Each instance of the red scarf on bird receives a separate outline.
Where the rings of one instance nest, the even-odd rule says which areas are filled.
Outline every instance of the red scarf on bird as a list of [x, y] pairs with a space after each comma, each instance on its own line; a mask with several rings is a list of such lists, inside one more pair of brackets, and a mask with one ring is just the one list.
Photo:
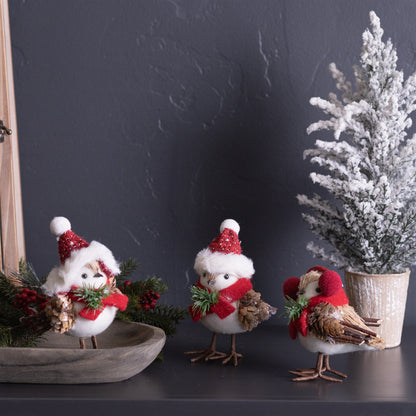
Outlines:
[[[211, 306], [206, 314], [210, 314], [215, 313], [220, 319], [224, 319], [236, 310], [232, 303], [242, 298], [247, 292], [253, 288], [249, 278], [240, 278], [233, 284], [226, 288], [219, 291], [218, 302], [212, 305]], [[193, 309], [193, 303], [189, 308], [189, 310], [193, 321], [196, 322], [204, 316], [198, 309]], [[204, 287], [199, 281], [194, 285], [199, 288], [208, 290], [209, 292], [213, 292], [208, 288]]]
[[[109, 296], [105, 297], [101, 300], [101, 306], [97, 309], [91, 309], [86, 306], [78, 312], [78, 315], [86, 319], [94, 321], [101, 314], [105, 307], [110, 306], [114, 306], [122, 311], [126, 309], [128, 301], [128, 297], [121, 293], [111, 293]], [[74, 293], [79, 287], [75, 286], [71, 286], [71, 290], [65, 293], [64, 294], [70, 299], [75, 302], [84, 303], [83, 298], [78, 296]]]
[[297, 332], [300, 332], [303, 336], [307, 336], [307, 318], [308, 316], [318, 304], [325, 303], [330, 304], [334, 306], [338, 306], [347, 305], [349, 302], [348, 298], [343, 289], [342, 289], [335, 294], [336, 295], [328, 296], [318, 295], [311, 298], [308, 306], [303, 309], [302, 313], [298, 319], [290, 321], [289, 327], [290, 335], [292, 339], [296, 339]]

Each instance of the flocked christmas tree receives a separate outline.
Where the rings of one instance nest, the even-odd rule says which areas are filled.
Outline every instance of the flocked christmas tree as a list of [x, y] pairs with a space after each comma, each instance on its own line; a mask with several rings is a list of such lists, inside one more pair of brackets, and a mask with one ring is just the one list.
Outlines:
[[329, 67], [342, 99], [332, 92], [327, 100], [316, 97], [310, 99], [311, 104], [328, 114], [330, 118], [311, 124], [307, 130], [308, 134], [321, 130], [333, 130], [335, 141], [317, 140], [314, 148], [305, 151], [304, 157], [320, 167], [320, 172], [312, 172], [310, 178], [329, 193], [327, 200], [316, 194], [311, 197], [298, 195], [298, 202], [310, 211], [302, 215], [313, 232], [333, 246], [329, 248], [315, 242], [310, 242], [307, 247], [315, 255], [339, 267], [349, 267], [354, 270], [370, 273], [401, 272], [406, 266], [416, 263], [416, 134], [407, 138], [407, 130], [413, 125], [410, 115], [416, 108], [416, 72], [405, 81], [402, 71], [397, 70], [397, 53], [389, 39], [385, 44], [382, 40], [383, 31], [378, 17], [374, 12], [370, 12], [371, 30], [364, 31], [360, 65], [354, 67], [355, 89], [333, 62]]

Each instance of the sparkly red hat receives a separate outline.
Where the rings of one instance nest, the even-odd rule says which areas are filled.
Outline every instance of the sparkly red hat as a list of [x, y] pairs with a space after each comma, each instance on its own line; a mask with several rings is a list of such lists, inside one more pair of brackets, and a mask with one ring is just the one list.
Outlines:
[[111, 251], [104, 245], [96, 241], [89, 243], [79, 236], [74, 233], [71, 229], [71, 225], [68, 219], [64, 217], [55, 217], [50, 224], [50, 230], [57, 238], [59, 255], [62, 267], [68, 268], [77, 266], [82, 267], [86, 264], [92, 261], [98, 261], [103, 272], [109, 277], [119, 274], [120, 270], [116, 261]]
[[223, 221], [220, 227], [220, 234], [212, 240], [208, 247], [202, 250], [197, 254], [194, 266], [195, 271], [200, 275], [205, 272], [213, 274], [226, 273], [233, 273], [240, 277], [250, 278], [255, 273], [252, 260], [243, 255], [238, 235], [240, 228], [239, 224], [234, 219], [228, 219]]

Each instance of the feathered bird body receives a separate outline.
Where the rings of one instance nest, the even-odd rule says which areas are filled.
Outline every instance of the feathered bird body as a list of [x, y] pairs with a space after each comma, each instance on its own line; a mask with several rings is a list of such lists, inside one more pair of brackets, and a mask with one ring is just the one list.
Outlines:
[[384, 343], [375, 333], [368, 328], [363, 319], [361, 319], [352, 307], [348, 305], [344, 305], [336, 307], [330, 304], [322, 303], [314, 308], [313, 312], [308, 316], [308, 327], [306, 336], [298, 336], [299, 341], [307, 350], [317, 353], [321, 352], [326, 355], [332, 355], [339, 354], [361, 350], [372, 350], [384, 348]]
[[296, 319], [290, 321], [290, 334], [293, 339], [297, 338], [301, 344], [308, 350], [318, 354], [318, 361], [316, 369], [297, 370], [292, 373], [299, 375], [294, 381], [305, 381], [320, 377], [332, 381], [339, 381], [341, 380], [323, 375], [323, 371], [330, 371], [342, 377], [346, 377], [345, 375], [329, 368], [329, 356], [332, 355], [363, 350], [384, 349], [384, 341], [368, 326], [378, 326], [380, 322], [376, 319], [361, 318], [348, 303], [348, 299], [342, 287], [342, 283], [338, 274], [319, 266], [311, 269], [299, 279], [295, 278], [287, 279], [284, 285], [284, 295], [297, 301], [301, 300], [307, 304]]
[[[235, 352], [235, 334], [253, 330], [257, 325], [267, 319], [276, 312], [275, 308], [262, 301], [260, 293], [254, 291], [250, 280], [254, 272], [252, 260], [244, 256], [241, 252], [240, 242], [238, 238], [239, 226], [235, 220], [225, 220], [220, 226], [220, 235], [212, 241], [208, 248], [201, 250], [196, 257], [194, 268], [199, 276], [199, 280], [194, 286], [198, 289], [214, 295], [215, 300], [202, 310], [198, 305], [198, 299], [193, 297], [194, 303], [189, 307], [192, 318], [195, 322], [199, 321], [213, 333], [211, 345], [207, 350], [186, 352], [190, 354], [199, 353], [200, 355], [190, 361], [194, 362], [202, 359], [209, 360], [226, 357], [223, 361], [224, 365], [232, 358], [235, 366], [241, 355]], [[216, 337], [217, 333], [230, 334], [232, 338], [232, 347], [229, 355], [215, 351]]]
[[108, 306], [104, 308], [99, 316], [93, 321], [80, 317], [79, 314], [80, 311], [85, 308], [85, 304], [78, 302], [74, 302], [74, 310], [76, 314], [77, 318], [72, 328], [68, 332], [70, 335], [81, 338], [84, 338], [101, 334], [103, 332], [110, 326], [114, 319], [118, 309], [113, 306]]
[[207, 315], [200, 320], [203, 325], [211, 331], [214, 332], [224, 334], [234, 334], [246, 332], [241, 325], [239, 320], [238, 301], [230, 303], [236, 310], [226, 317], [222, 319], [214, 313]]
[[57, 236], [58, 246], [61, 264], [53, 268], [49, 274], [43, 287], [44, 292], [54, 299], [49, 308], [49, 314], [55, 331], [72, 335], [80, 338], [80, 348], [85, 348], [85, 337], [91, 337], [94, 348], [98, 348], [95, 336], [107, 329], [113, 321], [118, 309], [124, 310], [127, 306], [128, 298], [115, 287], [115, 276], [121, 272], [110, 250], [102, 244], [96, 241], [88, 243], [72, 231], [70, 222], [64, 217], [55, 217], [50, 224], [51, 232]]

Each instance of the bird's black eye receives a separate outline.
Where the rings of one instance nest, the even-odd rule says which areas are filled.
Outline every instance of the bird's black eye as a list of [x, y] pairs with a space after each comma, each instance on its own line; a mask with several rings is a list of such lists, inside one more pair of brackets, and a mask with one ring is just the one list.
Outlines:
[[321, 293], [321, 289], [318, 287], [317, 286], [316, 291], [317, 293]]
[[204, 277], [206, 277], [206, 273], [204, 271], [203, 276]]
[[89, 276], [85, 273], [84, 273], [80, 276], [84, 279], [85, 279]]
[[227, 274], [225, 274], [224, 277], [224, 279], [228, 280], [229, 279], [229, 275]]

